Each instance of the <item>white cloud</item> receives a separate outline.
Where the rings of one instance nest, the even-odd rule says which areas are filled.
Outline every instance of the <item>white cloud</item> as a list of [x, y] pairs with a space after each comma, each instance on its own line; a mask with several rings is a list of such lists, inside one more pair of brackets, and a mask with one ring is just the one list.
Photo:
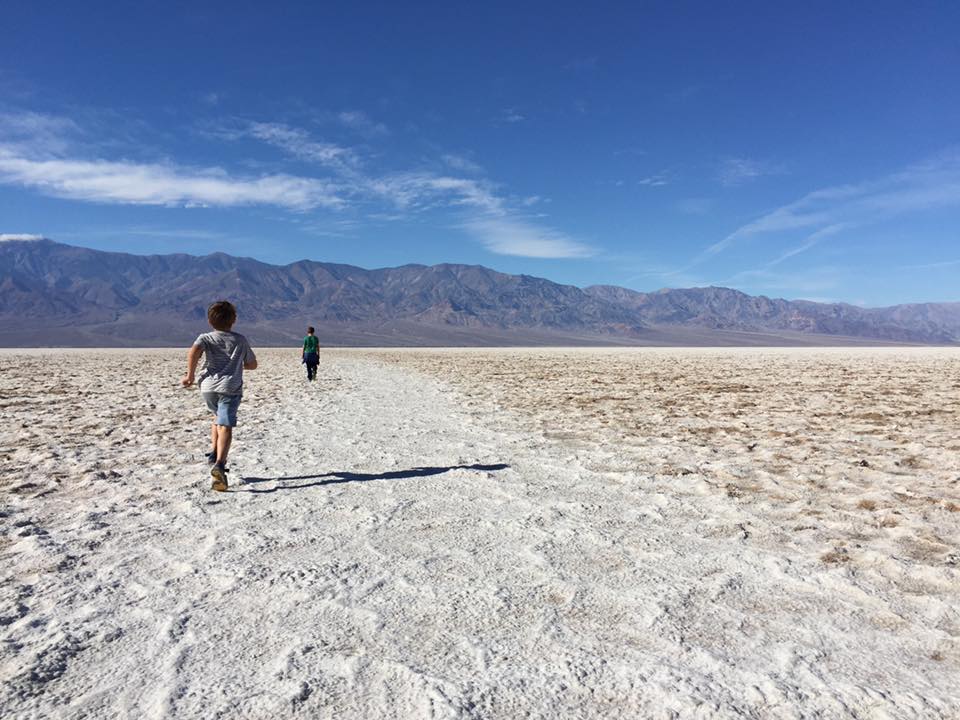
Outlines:
[[838, 223], [821, 229], [809, 235], [798, 244], [786, 250], [776, 257], [765, 263], [759, 268], [739, 271], [731, 277], [716, 283], [718, 284], [737, 285], [748, 282], [752, 287], [770, 289], [791, 288], [795, 291], [809, 292], [835, 288], [839, 283], [837, 270], [833, 267], [808, 270], [790, 275], [781, 273], [773, 269], [786, 261], [808, 251], [825, 238], [848, 229], [849, 225], [844, 223]]
[[741, 240], [756, 236], [803, 230], [825, 233], [832, 227], [839, 226], [843, 228], [868, 225], [905, 213], [920, 212], [942, 207], [960, 206], [960, 150], [955, 149], [943, 153], [932, 159], [909, 167], [903, 171], [876, 180], [858, 184], [830, 187], [812, 192], [793, 202], [776, 209], [739, 228], [704, 251], [699, 260], [715, 255]]
[[427, 172], [410, 172], [393, 174], [367, 180], [367, 187], [374, 193], [405, 209], [422, 209], [440, 204], [470, 207], [487, 212], [500, 212], [504, 204], [488, 183], [478, 180], [437, 175]]
[[281, 149], [296, 158], [336, 167], [356, 164], [357, 159], [352, 150], [331, 143], [314, 141], [306, 131], [280, 123], [252, 122], [247, 131], [249, 135]]
[[7, 146], [27, 147], [48, 152], [63, 152], [69, 144], [69, 137], [79, 134], [79, 128], [73, 120], [34, 112], [1, 112], [0, 117], [0, 137]]
[[33, 137], [40, 135], [61, 135], [67, 132], [73, 132], [79, 129], [75, 122], [71, 119], [34, 112], [13, 112], [0, 114], [0, 128], [6, 134], [13, 133]]
[[637, 183], [644, 186], [655, 187], [664, 186], [670, 184], [670, 177], [665, 173], [659, 173], [639, 180], [638, 179]]
[[490, 182], [480, 180], [442, 176], [423, 172], [396, 174], [372, 180], [368, 183], [372, 190], [404, 210], [425, 210], [438, 205], [463, 208], [468, 217], [460, 227], [483, 244], [489, 250], [497, 254], [541, 258], [579, 258], [595, 255], [595, 250], [557, 230], [515, 217]]
[[373, 121], [364, 111], [352, 110], [350, 111], [343, 111], [337, 114], [338, 121], [343, 125], [356, 131], [366, 135], [385, 135], [389, 134], [389, 130], [385, 124]]
[[501, 122], [510, 123], [516, 123], [524, 121], [527, 118], [514, 108], [507, 108], [502, 111], [499, 119]]
[[815, 246], [824, 238], [839, 233], [852, 226], [848, 223], [837, 223], [821, 229], [805, 238], [801, 243], [785, 251], [780, 255], [766, 264], [764, 268], [771, 268], [776, 266], [793, 257], [805, 252]]
[[960, 259], [955, 260], [927, 263], [901, 266], [900, 269], [915, 270], [928, 270], [941, 269], [960, 265]]
[[490, 251], [498, 254], [539, 258], [583, 258], [596, 254], [595, 250], [552, 228], [541, 227], [519, 219], [504, 217], [478, 217], [464, 223], [462, 227], [481, 242]]
[[31, 187], [51, 196], [96, 202], [124, 204], [200, 206], [272, 205], [294, 210], [307, 210], [318, 207], [338, 207], [344, 203], [333, 188], [324, 181], [281, 174], [251, 178], [233, 177], [220, 168], [186, 168], [163, 164], [148, 164], [94, 160], [34, 159], [0, 146], [0, 182]]
[[[332, 171], [332, 180], [279, 173], [262, 175], [232, 173], [220, 167], [192, 167], [169, 162], [140, 162], [84, 157], [97, 150], [69, 142], [68, 135], [78, 129], [71, 122], [27, 113], [14, 120], [6, 118], [6, 127], [16, 126], [23, 142], [0, 141], [0, 183], [31, 188], [49, 196], [98, 203], [174, 206], [219, 206], [268, 205], [299, 212], [321, 208], [366, 207], [366, 217], [395, 220], [434, 209], [455, 212], [463, 229], [494, 253], [546, 258], [567, 258], [592, 256], [596, 251], [557, 230], [534, 223], [531, 217], [519, 217], [517, 208], [545, 201], [541, 197], [513, 198], [501, 195], [497, 186], [485, 178], [421, 171], [374, 173], [363, 167], [354, 150], [313, 139], [307, 131], [282, 123], [232, 120], [233, 127], [218, 127], [206, 135], [222, 140], [256, 139], [298, 158], [323, 165]], [[478, 172], [481, 168], [460, 155], [447, 154], [441, 158], [453, 169]], [[340, 113], [339, 121], [361, 127], [370, 120], [360, 112]], [[173, 235], [150, 227], [131, 230], [131, 234]], [[320, 232], [343, 234], [344, 227], [315, 226]], [[182, 231], [184, 237], [207, 239], [200, 231]]]
[[37, 241], [45, 239], [43, 235], [10, 233], [0, 233], [0, 242], [29, 241]]
[[481, 166], [469, 159], [461, 155], [452, 153], [443, 154], [441, 159], [451, 168], [464, 172], [476, 174], [482, 172]]
[[730, 157], [722, 160], [719, 172], [720, 183], [726, 186], [737, 186], [766, 175], [780, 174], [783, 170], [765, 162], [742, 157]]

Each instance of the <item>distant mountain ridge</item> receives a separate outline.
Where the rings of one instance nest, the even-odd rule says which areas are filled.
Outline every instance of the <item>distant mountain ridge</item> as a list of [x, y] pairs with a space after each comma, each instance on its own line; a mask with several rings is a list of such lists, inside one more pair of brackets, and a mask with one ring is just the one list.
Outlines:
[[314, 324], [326, 344], [373, 345], [661, 344], [796, 344], [866, 340], [946, 344], [960, 342], [960, 303], [904, 305], [880, 309], [756, 297], [726, 288], [693, 288], [642, 293], [613, 286], [573, 287], [526, 275], [510, 275], [479, 266], [449, 264], [405, 266], [372, 270], [346, 265], [305, 260], [281, 266], [220, 253], [199, 257], [182, 254], [145, 256], [92, 250], [44, 240], [0, 242], [0, 346], [51, 344], [51, 334], [65, 345], [153, 345], [186, 343], [204, 328], [206, 306], [215, 298], [226, 297], [238, 303], [243, 330], [260, 343], [286, 344], [300, 337], [306, 324]]
[[585, 289], [588, 294], [632, 309], [650, 325], [690, 325], [720, 330], [745, 330], [784, 331], [881, 339], [893, 341], [950, 344], [960, 341], [960, 302], [947, 303], [908, 304], [882, 308], [865, 308], [843, 303], [819, 303], [801, 300], [792, 301], [749, 295], [732, 289], [717, 287], [682, 289], [666, 289], [651, 293], [642, 293], [614, 286], [592, 286]]

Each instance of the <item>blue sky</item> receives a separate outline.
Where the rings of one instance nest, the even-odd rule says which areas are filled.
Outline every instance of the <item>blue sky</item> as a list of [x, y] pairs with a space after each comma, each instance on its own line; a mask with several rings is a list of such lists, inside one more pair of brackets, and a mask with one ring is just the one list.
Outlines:
[[0, 238], [36, 234], [77, 245], [142, 253], [225, 251], [280, 264], [306, 258], [375, 267], [412, 263], [473, 263], [583, 286], [605, 282], [641, 290], [715, 284], [760, 294], [876, 305], [960, 299], [960, 4], [947, 2], [805, 3], [495, 3], [71, 3], [6, 0], [0, 13], [5, 30], [0, 50]]

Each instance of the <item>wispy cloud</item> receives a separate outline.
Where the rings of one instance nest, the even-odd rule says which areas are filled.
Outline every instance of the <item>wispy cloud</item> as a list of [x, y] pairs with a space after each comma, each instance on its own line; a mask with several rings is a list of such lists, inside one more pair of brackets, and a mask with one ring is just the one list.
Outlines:
[[[481, 169], [461, 155], [446, 154], [440, 159], [457, 173], [438, 173], [431, 170], [375, 172], [355, 149], [316, 139], [304, 129], [284, 123], [233, 119], [203, 133], [207, 139], [263, 142], [300, 161], [323, 167], [326, 178], [279, 173], [259, 174], [233, 172], [221, 167], [196, 167], [168, 161], [153, 162], [107, 159], [106, 147], [80, 146], [69, 138], [78, 130], [71, 122], [27, 113], [17, 118], [0, 119], [16, 138], [15, 143], [0, 139], [0, 183], [31, 188], [49, 196], [96, 203], [195, 207], [265, 205], [301, 213], [325, 209], [364, 209], [367, 216], [397, 220], [436, 209], [454, 215], [457, 225], [493, 252], [534, 257], [582, 257], [593, 254], [594, 250], [556, 229], [544, 225], [520, 210], [541, 200], [538, 196], [519, 198], [503, 194], [495, 183], [481, 176], [466, 177], [462, 174]], [[344, 227], [319, 224], [314, 229], [329, 234], [343, 234]], [[339, 119], [362, 126], [369, 119], [352, 113]], [[141, 228], [139, 234], [170, 235], [161, 229]]]
[[468, 158], [460, 154], [452, 153], [445, 153], [440, 158], [452, 169], [474, 174], [482, 172], [482, 167]]
[[774, 267], [788, 260], [809, 250], [819, 243], [825, 238], [839, 233], [851, 227], [850, 223], [835, 223], [819, 230], [806, 237], [800, 244], [788, 249], [772, 260], [767, 263], [764, 267], [767, 269]]
[[0, 233], [0, 242], [32, 241], [36, 241], [43, 240], [45, 236], [33, 234], [11, 233]]
[[[342, 207], [345, 201], [340, 187], [329, 180], [281, 173], [255, 175], [231, 173], [221, 167], [191, 167], [169, 162], [138, 162], [85, 156], [94, 153], [74, 140], [82, 131], [72, 120], [35, 113], [6, 113], [0, 119], [3, 139], [0, 143], [0, 183], [30, 187], [50, 196], [99, 203], [180, 206], [217, 206], [270, 205], [294, 211]], [[233, 136], [245, 135], [256, 138], [296, 155], [325, 164], [342, 164], [350, 159], [350, 151], [331, 144], [315, 142], [304, 132], [276, 123], [249, 123], [239, 130], [232, 129]]]
[[728, 157], [721, 160], [718, 177], [722, 185], [730, 187], [741, 185], [761, 177], [769, 175], [782, 174], [783, 169], [767, 162], [743, 157]]
[[251, 122], [246, 130], [250, 136], [283, 150], [295, 158], [335, 167], [356, 164], [357, 159], [353, 151], [333, 143], [316, 141], [306, 131], [280, 123]]
[[655, 187], [665, 186], [671, 183], [670, 177], [666, 172], [661, 172], [638, 180], [637, 183], [642, 186]]
[[490, 251], [497, 254], [539, 258], [580, 258], [595, 255], [596, 250], [560, 231], [533, 221], [511, 210], [504, 199], [497, 194], [495, 186], [487, 181], [434, 175], [429, 173], [401, 173], [373, 181], [371, 185], [385, 198], [389, 199], [400, 208], [425, 210], [439, 205], [462, 208], [467, 218], [458, 225]]
[[[454, 176], [426, 171], [396, 172], [376, 175], [362, 172], [354, 167], [345, 172], [342, 167], [339, 180], [342, 192], [356, 198], [380, 198], [404, 213], [416, 213], [440, 208], [461, 210], [467, 217], [459, 226], [481, 242], [489, 251], [501, 254], [545, 258], [572, 258], [594, 255], [593, 249], [555, 229], [541, 225], [512, 211], [509, 202], [499, 193], [495, 184], [483, 178]], [[449, 167], [466, 172], [478, 172], [482, 169], [461, 155], [447, 153], [441, 158]], [[291, 137], [290, 128], [271, 127], [271, 135], [283, 138]], [[540, 201], [537, 195], [520, 200], [521, 205], [528, 206]], [[301, 148], [306, 139], [298, 132], [291, 135]]]
[[597, 254], [594, 249], [573, 239], [561, 232], [550, 228], [532, 224], [521, 219], [505, 217], [478, 217], [465, 222], [461, 227], [475, 237], [490, 251], [498, 254], [540, 258], [580, 258], [587, 257]]
[[811, 192], [794, 202], [776, 209], [741, 227], [706, 249], [699, 260], [718, 254], [739, 241], [758, 236], [801, 231], [827, 232], [832, 226], [842, 229], [873, 224], [902, 214], [926, 211], [941, 207], [960, 206], [960, 149], [951, 149], [927, 161], [913, 165], [902, 171], [876, 180], [857, 184], [831, 187]]
[[368, 136], [381, 136], [389, 134], [389, 130], [385, 124], [371, 119], [364, 111], [355, 110], [337, 112], [337, 120], [344, 126]]
[[737, 286], [746, 286], [780, 292], [807, 293], [833, 289], [840, 284], [839, 272], [833, 265], [788, 273], [775, 269], [785, 262], [813, 248], [825, 238], [839, 233], [848, 228], [848, 224], [837, 223], [821, 229], [809, 235], [797, 244], [756, 268], [740, 271], [729, 277], [714, 281], [710, 284]]
[[33, 112], [0, 112], [0, 136], [4, 145], [25, 148], [32, 148], [50, 153], [63, 152], [80, 132], [78, 125], [71, 119]]
[[497, 213], [503, 211], [504, 205], [503, 200], [496, 195], [491, 184], [485, 181], [473, 179], [439, 175], [424, 171], [395, 173], [376, 178], [367, 179], [366, 184], [370, 191], [391, 202], [399, 208], [412, 209], [424, 209], [435, 207], [439, 204], [470, 207], [483, 211]]
[[104, 203], [158, 205], [203, 206], [273, 205], [293, 210], [307, 210], [319, 207], [340, 207], [344, 202], [325, 181], [280, 174], [249, 178], [231, 176], [221, 168], [190, 168], [171, 165], [89, 160], [37, 159], [22, 156], [0, 146], [0, 182], [31, 187], [51, 196]]
[[960, 266], [960, 259], [929, 263], [905, 265], [899, 268], [903, 270], [933, 270]]
[[504, 108], [498, 118], [500, 122], [513, 124], [514, 123], [518, 123], [523, 121], [527, 118], [515, 108]]
[[[747, 283], [753, 283], [755, 287], [772, 288], [789, 287], [803, 291], [818, 290], [835, 286], [836, 268], [829, 268], [831, 275], [830, 280], [824, 280], [822, 270], [813, 282], [805, 280], [798, 287], [790, 285], [777, 285], [791, 278], [795, 280], [798, 276], [779, 273], [773, 269], [786, 261], [811, 249], [825, 238], [839, 233], [852, 226], [847, 223], [836, 223], [822, 228], [806, 236], [798, 243], [756, 268], [743, 270], [723, 279], [701, 280], [694, 281], [693, 276], [686, 274], [709, 256], [705, 252], [684, 266], [675, 269], [649, 273], [663, 278], [678, 277], [685, 278], [689, 284], [735, 286]], [[688, 201], [699, 200], [694, 198]]]

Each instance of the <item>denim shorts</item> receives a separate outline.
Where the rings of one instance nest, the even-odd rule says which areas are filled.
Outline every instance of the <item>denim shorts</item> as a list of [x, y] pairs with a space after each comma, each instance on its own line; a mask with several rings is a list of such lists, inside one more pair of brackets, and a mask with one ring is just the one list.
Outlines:
[[202, 392], [202, 396], [209, 410], [216, 415], [216, 424], [223, 426], [234, 427], [237, 423], [237, 412], [243, 395], [229, 395], [216, 392]]

